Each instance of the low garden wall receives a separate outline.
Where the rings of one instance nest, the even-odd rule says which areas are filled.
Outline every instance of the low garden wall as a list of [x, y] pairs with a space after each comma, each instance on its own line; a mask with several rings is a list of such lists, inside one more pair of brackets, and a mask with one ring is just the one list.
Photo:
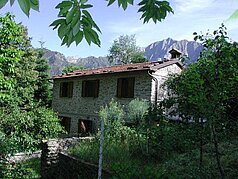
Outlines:
[[[41, 166], [41, 175], [42, 179], [64, 179], [93, 178], [97, 178], [98, 170], [98, 166], [96, 165], [81, 161], [65, 153], [67, 148], [70, 146], [75, 144], [83, 140], [90, 140], [93, 138], [76, 138], [74, 139], [63, 139], [65, 140], [53, 139], [49, 140], [42, 143]], [[111, 176], [110, 172], [104, 170], [103, 173], [103, 178], [111, 178]]]

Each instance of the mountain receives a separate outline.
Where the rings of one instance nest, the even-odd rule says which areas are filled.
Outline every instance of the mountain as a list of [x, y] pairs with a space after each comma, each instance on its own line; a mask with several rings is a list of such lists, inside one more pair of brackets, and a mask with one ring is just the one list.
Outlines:
[[77, 66], [82, 66], [86, 68], [94, 68], [108, 66], [110, 65], [108, 61], [107, 57], [98, 57], [90, 56], [85, 58], [75, 57], [74, 57], [70, 56], [72, 57], [67, 57], [67, 61], [72, 63], [76, 65]]
[[44, 49], [44, 53], [43, 58], [47, 59], [50, 66], [50, 75], [52, 76], [56, 75], [61, 74], [63, 69], [64, 69], [65, 66], [67, 66], [71, 65], [71, 63], [67, 61], [66, 57], [61, 53], [55, 51], [47, 50], [49, 49]]
[[[202, 45], [194, 41], [183, 40], [179, 41], [169, 38], [164, 40], [156, 42], [155, 42], [151, 44], [145, 48], [143, 48], [144, 54], [149, 61], [155, 61], [159, 58], [163, 59], [164, 58], [170, 58], [170, 56], [169, 51], [173, 48], [175, 48], [182, 52], [183, 54], [188, 56], [190, 60], [186, 61], [186, 64], [190, 64], [196, 61], [202, 49]], [[49, 49], [44, 49], [45, 51], [43, 57], [47, 59], [51, 68], [50, 71], [51, 76], [61, 74], [64, 67], [71, 65], [82, 66], [86, 68], [95, 68], [99, 67], [110, 66], [110, 64], [107, 59], [107, 57], [98, 57], [90, 56], [85, 58], [81, 58], [76, 56], [65, 57], [63, 54], [55, 51], [47, 50]]]
[[198, 58], [199, 55], [203, 48], [203, 47], [201, 44], [194, 41], [183, 40], [179, 41], [171, 39], [172, 38], [168, 38], [166, 39], [161, 41], [155, 42], [146, 47], [145, 50], [144, 54], [149, 61], [155, 61], [159, 58], [170, 58], [169, 50], [170, 50], [173, 48], [175, 48], [179, 50], [184, 54], [182, 55], [186, 55], [189, 57], [189, 61], [185, 62], [189, 64], [190, 64], [195, 62]]
[[61, 74], [64, 67], [72, 65], [78, 66], [82, 66], [86, 68], [94, 68], [106, 66], [109, 66], [109, 61], [108, 63], [107, 57], [96, 57], [92, 56], [84, 58], [76, 57], [70, 56], [72, 57], [66, 57], [61, 53], [55, 51], [47, 50], [49, 49], [44, 49], [44, 53], [43, 58], [47, 59], [50, 66], [50, 75], [52, 76], [56, 75]]

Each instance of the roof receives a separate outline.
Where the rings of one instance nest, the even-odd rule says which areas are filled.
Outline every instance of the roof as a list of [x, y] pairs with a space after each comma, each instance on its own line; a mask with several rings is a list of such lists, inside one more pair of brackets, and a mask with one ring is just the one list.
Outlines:
[[96, 75], [108, 74], [121, 73], [137, 71], [146, 71], [150, 70], [154, 71], [165, 67], [173, 64], [177, 64], [180, 68], [184, 68], [181, 66], [183, 66], [181, 62], [177, 60], [170, 60], [172, 61], [167, 61], [157, 62], [159, 61], [154, 62], [150, 62], [131, 64], [119, 65], [108, 67], [97, 68], [91, 69], [77, 70], [73, 72], [62, 75], [53, 76], [52, 79], [62, 79], [67, 78], [80, 77]]

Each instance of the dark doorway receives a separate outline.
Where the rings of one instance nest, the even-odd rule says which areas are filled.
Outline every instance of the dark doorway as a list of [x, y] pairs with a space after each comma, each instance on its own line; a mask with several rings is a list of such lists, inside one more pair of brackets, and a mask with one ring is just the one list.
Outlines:
[[60, 122], [63, 127], [64, 127], [65, 131], [67, 131], [68, 135], [70, 133], [70, 129], [71, 119], [70, 117], [66, 117], [60, 116], [61, 121]]
[[93, 131], [93, 121], [89, 120], [79, 120], [78, 126], [78, 130], [80, 134], [87, 135], [91, 134]]

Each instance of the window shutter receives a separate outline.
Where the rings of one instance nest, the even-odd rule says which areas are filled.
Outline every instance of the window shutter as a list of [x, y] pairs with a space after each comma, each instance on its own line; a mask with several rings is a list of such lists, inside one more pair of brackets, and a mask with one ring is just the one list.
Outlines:
[[118, 79], [117, 82], [117, 97], [121, 98], [122, 96], [122, 79]]
[[135, 78], [128, 78], [128, 96], [126, 97], [133, 98], [134, 96], [134, 86]]
[[60, 82], [60, 89], [59, 96], [62, 97], [62, 92], [63, 84], [64, 83]]
[[68, 94], [68, 96], [70, 99], [73, 95], [73, 82], [69, 82], [68, 85], [68, 92], [67, 90]]
[[98, 97], [99, 91], [99, 80], [95, 80], [94, 89], [94, 97]]
[[85, 97], [86, 96], [85, 91], [86, 93], [86, 88], [85, 90], [86, 86], [86, 81], [83, 81], [82, 84], [82, 97]]

